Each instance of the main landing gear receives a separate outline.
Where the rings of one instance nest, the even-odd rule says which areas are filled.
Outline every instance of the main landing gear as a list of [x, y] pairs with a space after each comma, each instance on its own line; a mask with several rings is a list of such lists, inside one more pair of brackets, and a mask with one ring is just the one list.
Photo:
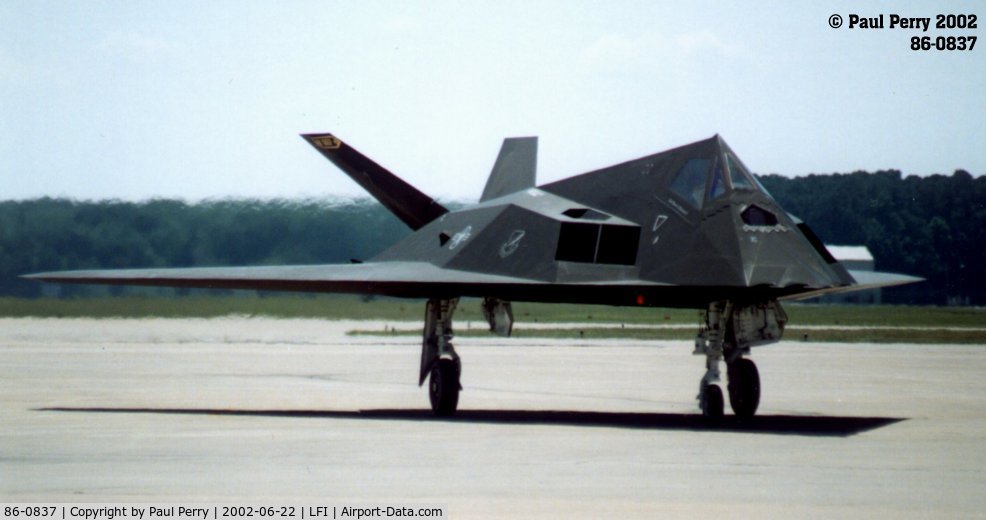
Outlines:
[[695, 354], [706, 356], [706, 372], [701, 381], [698, 396], [699, 406], [705, 418], [714, 424], [724, 416], [724, 399], [720, 381], [720, 362], [726, 361], [728, 382], [727, 389], [730, 405], [735, 415], [741, 418], [751, 418], [756, 412], [760, 401], [761, 385], [758, 370], [753, 361], [745, 356], [750, 354], [750, 347], [780, 341], [787, 316], [776, 301], [760, 304], [738, 306], [729, 301], [711, 303], [705, 314], [705, 325], [696, 338]]
[[[452, 317], [458, 303], [458, 298], [435, 298], [427, 301], [419, 378], [419, 387], [427, 378], [431, 407], [436, 416], [444, 417], [453, 415], [457, 409], [460, 390], [461, 362], [452, 344], [453, 336]], [[482, 304], [483, 313], [490, 326], [490, 332], [507, 338], [511, 335], [513, 320], [511, 303], [494, 297], [486, 297]]]
[[460, 389], [461, 363], [451, 341], [453, 337], [452, 316], [459, 300], [454, 299], [432, 299], [427, 302], [426, 309], [421, 362], [419, 378], [419, 386], [429, 379], [429, 396], [433, 413], [437, 416], [452, 416], [457, 408]]

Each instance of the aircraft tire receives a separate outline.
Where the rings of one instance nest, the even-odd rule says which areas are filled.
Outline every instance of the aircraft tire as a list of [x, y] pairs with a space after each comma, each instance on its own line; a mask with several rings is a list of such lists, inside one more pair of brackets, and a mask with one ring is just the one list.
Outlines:
[[460, 387], [458, 367], [452, 359], [440, 359], [430, 372], [429, 387], [429, 395], [432, 409], [435, 416], [444, 417], [453, 415], [457, 408]]
[[754, 362], [746, 358], [741, 358], [728, 365], [728, 389], [730, 404], [735, 415], [742, 418], [748, 418], [753, 416], [758, 408], [761, 391], [760, 380], [758, 370]]
[[724, 412], [724, 400], [722, 391], [718, 385], [711, 384], [706, 386], [703, 395], [702, 410], [703, 416], [709, 423], [716, 424], [722, 419]]

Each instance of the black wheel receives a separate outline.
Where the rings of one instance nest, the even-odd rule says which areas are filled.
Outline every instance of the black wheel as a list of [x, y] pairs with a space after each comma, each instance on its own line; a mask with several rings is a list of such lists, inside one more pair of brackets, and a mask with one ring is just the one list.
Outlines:
[[741, 358], [728, 365], [728, 389], [731, 408], [736, 416], [744, 418], [752, 417], [758, 408], [761, 390], [758, 369], [752, 360], [745, 358]]
[[459, 376], [459, 368], [457, 363], [450, 359], [440, 359], [430, 373], [429, 388], [429, 396], [433, 413], [437, 416], [449, 416], [454, 414], [457, 408], [460, 387]]
[[724, 412], [724, 400], [722, 391], [718, 385], [709, 384], [705, 386], [702, 402], [701, 404], [703, 415], [710, 423], [714, 424], [719, 422], [723, 416]]

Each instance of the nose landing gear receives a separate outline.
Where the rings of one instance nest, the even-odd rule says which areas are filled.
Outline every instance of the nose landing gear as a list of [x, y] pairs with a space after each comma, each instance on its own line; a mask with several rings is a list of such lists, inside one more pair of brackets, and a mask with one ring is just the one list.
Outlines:
[[758, 370], [754, 362], [744, 356], [750, 354], [750, 347], [780, 341], [787, 316], [776, 301], [761, 304], [737, 306], [729, 301], [711, 303], [705, 315], [705, 325], [696, 338], [694, 354], [706, 356], [706, 372], [701, 381], [697, 398], [704, 417], [714, 424], [722, 418], [724, 411], [723, 393], [719, 383], [721, 379], [719, 365], [721, 361], [726, 360], [728, 383], [727, 389], [730, 405], [735, 415], [740, 418], [749, 418], [755, 415], [759, 405], [761, 394], [761, 384]]

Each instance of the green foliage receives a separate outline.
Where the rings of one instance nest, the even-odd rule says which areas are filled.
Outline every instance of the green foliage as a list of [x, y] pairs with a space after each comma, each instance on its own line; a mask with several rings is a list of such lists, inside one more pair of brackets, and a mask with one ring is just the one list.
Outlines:
[[[115, 201], [89, 202], [45, 198], [36, 200], [0, 202], [0, 294], [23, 296], [40, 296], [43, 285], [19, 279], [19, 275], [40, 271], [97, 268], [159, 267], [339, 263], [372, 257], [408, 232], [404, 225], [378, 204], [364, 200], [341, 202], [307, 200], [301, 201], [218, 200], [192, 204], [174, 200], [153, 200], [140, 203]], [[176, 291], [161, 290], [66, 286], [58, 288], [62, 295], [97, 294], [168, 294]]]
[[950, 176], [903, 177], [898, 170], [871, 173], [862, 172], [789, 178], [773, 175], [759, 177], [762, 183], [786, 210], [804, 220], [826, 244], [866, 245], [874, 255], [877, 270], [910, 274], [926, 278], [927, 282], [884, 290], [884, 301], [898, 303], [943, 304], [956, 302], [977, 305], [986, 304], [986, 196], [986, 177], [975, 178], [961, 169]]
[[[785, 332], [785, 341], [837, 342], [842, 343], [897, 343], [938, 344], [970, 344], [981, 345], [986, 344], [986, 329], [968, 330], [926, 329], [917, 330], [883, 329], [855, 329], [847, 330], [834, 328], [805, 330], [791, 329]], [[693, 340], [695, 336], [695, 330], [650, 328], [591, 328], [581, 329], [569, 327], [528, 329], [518, 326], [514, 331], [513, 337], [521, 339], [532, 338], [567, 339], [574, 346], [578, 346], [580, 341], [613, 339], [630, 340], [664, 340], [682, 342]], [[361, 329], [354, 329], [347, 332], [351, 336], [420, 336], [421, 331], [401, 329], [384, 331]], [[464, 330], [459, 329], [456, 333], [458, 337], [490, 337], [489, 331], [474, 329]]]
[[[297, 318], [366, 320], [384, 320], [385, 329], [369, 329], [356, 325], [350, 334], [420, 336], [425, 302], [385, 298], [368, 301], [352, 295], [268, 294], [264, 295], [200, 296], [181, 298], [138, 297], [64, 298], [0, 298], [0, 317], [77, 318], [210, 318], [234, 315]], [[786, 306], [792, 325], [787, 328], [784, 338], [795, 341], [806, 337], [811, 341], [933, 343], [963, 343], [986, 344], [986, 310], [974, 308], [812, 305], [792, 304]], [[692, 341], [699, 326], [699, 313], [694, 310], [614, 307], [564, 304], [557, 305], [518, 302], [514, 307], [516, 323], [513, 336], [520, 338], [624, 339]], [[491, 337], [478, 299], [462, 299], [456, 311], [456, 335], [462, 337]], [[537, 324], [567, 324], [544, 328]]]
[[[356, 319], [388, 320], [413, 323], [418, 327], [424, 315], [425, 301], [388, 298], [365, 299], [360, 296], [329, 294], [266, 293], [258, 295], [245, 291], [241, 294], [226, 296], [209, 295], [180, 298], [164, 298], [141, 296], [57, 298], [30, 298], [0, 297], [0, 317], [61, 317], [128, 318], [158, 317], [175, 318], [204, 318], [234, 315], [293, 318]], [[817, 326], [879, 328], [900, 327], [986, 329], [986, 308], [952, 307], [824, 305], [788, 303], [783, 305], [794, 327]], [[558, 323], [583, 323], [595, 327], [620, 326], [685, 327], [693, 338], [701, 320], [701, 313], [697, 310], [517, 302], [512, 306], [517, 324]], [[454, 313], [458, 327], [485, 329], [480, 299], [462, 298]]]
[[[380, 299], [369, 302], [353, 295], [278, 294], [241, 294], [228, 296], [200, 295], [178, 298], [168, 298], [140, 296], [56, 298], [30, 298], [0, 297], [0, 317], [77, 318], [210, 318], [234, 315], [245, 316], [262, 316], [278, 318], [361, 319], [380, 319], [400, 321], [421, 321], [424, 311], [424, 302], [387, 299]], [[477, 304], [472, 319], [482, 319]], [[468, 319], [470, 312], [464, 315]]]

